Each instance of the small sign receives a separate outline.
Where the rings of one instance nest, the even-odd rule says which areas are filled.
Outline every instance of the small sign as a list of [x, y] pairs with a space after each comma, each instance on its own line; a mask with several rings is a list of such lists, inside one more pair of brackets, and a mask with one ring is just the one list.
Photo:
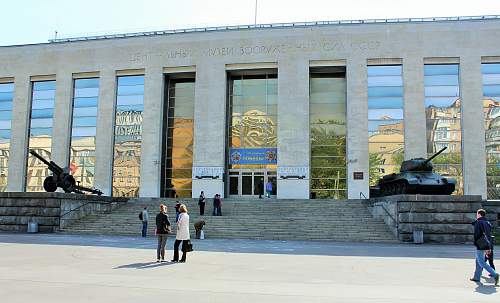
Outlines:
[[353, 172], [353, 179], [356, 180], [362, 180], [364, 179], [363, 174], [363, 172]]

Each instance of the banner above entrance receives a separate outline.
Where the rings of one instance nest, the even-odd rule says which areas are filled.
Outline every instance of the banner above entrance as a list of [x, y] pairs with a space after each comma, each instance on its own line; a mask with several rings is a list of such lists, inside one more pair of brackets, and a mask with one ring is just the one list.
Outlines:
[[234, 165], [239, 164], [264, 164], [262, 165], [271, 164], [277, 164], [277, 148], [230, 148], [230, 164]]

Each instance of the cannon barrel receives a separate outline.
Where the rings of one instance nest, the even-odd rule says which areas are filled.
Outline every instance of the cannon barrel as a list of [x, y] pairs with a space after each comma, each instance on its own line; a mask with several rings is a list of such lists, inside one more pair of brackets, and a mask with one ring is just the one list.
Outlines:
[[429, 163], [432, 160], [439, 155], [445, 150], [447, 149], [447, 147], [443, 147], [443, 148], [433, 155], [424, 161], [425, 164]]
[[57, 164], [52, 161], [50, 161], [50, 162], [46, 160], [36, 152], [33, 150], [29, 150], [30, 155], [31, 154], [44, 163], [49, 169], [49, 170], [53, 172], [54, 174], [59, 175], [63, 173], [63, 169], [57, 165]]

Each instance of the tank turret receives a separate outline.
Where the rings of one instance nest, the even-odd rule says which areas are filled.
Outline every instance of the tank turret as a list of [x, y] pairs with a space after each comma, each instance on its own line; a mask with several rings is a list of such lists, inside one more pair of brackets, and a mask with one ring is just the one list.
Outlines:
[[431, 161], [442, 153], [447, 148], [445, 147], [427, 159], [423, 158], [416, 158], [403, 161], [401, 165], [400, 172], [387, 175], [380, 178], [376, 186], [370, 188], [370, 192], [372, 196], [385, 196], [397, 194], [426, 194], [449, 195], [455, 190], [456, 180], [446, 178], [437, 173], [433, 172], [433, 166]]

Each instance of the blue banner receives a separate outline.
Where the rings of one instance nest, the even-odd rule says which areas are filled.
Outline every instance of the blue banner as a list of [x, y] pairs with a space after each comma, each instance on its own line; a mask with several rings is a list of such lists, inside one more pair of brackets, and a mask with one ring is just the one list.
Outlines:
[[230, 164], [259, 164], [263, 165], [270, 164], [277, 164], [277, 148], [230, 148]]

